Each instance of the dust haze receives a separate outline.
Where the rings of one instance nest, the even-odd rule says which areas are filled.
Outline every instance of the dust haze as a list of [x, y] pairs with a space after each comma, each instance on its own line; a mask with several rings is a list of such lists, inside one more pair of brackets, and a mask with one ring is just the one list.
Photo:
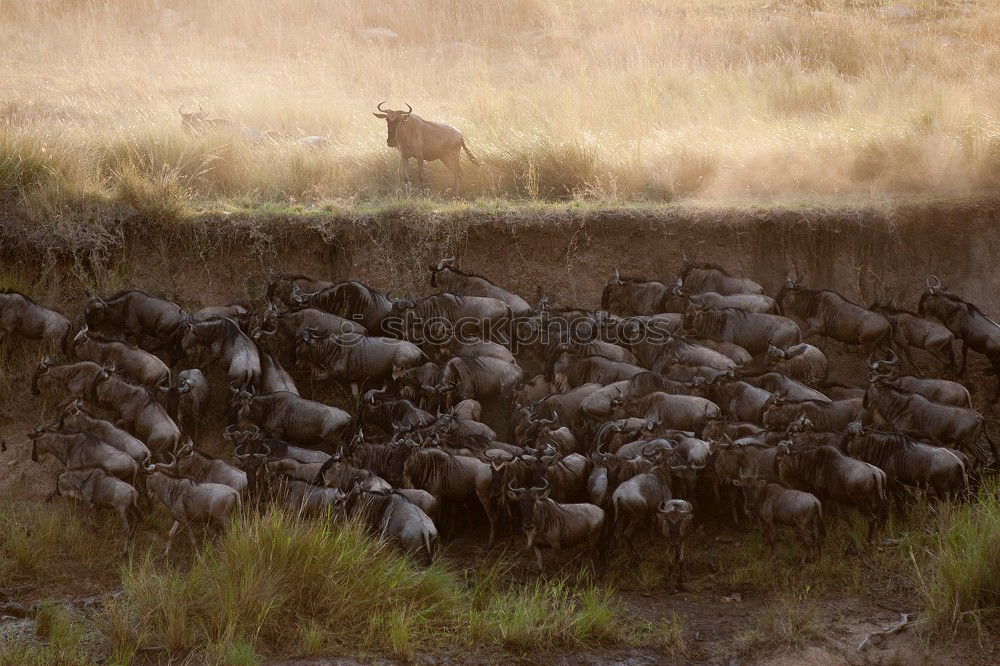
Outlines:
[[[370, 115], [380, 101], [459, 127], [484, 166], [466, 169], [466, 196], [524, 199], [589, 198], [650, 200], [977, 193], [1000, 185], [1000, 37], [1000, 2], [808, 2], [611, 0], [596, 2], [568, 0], [402, 0], [393, 2], [126, 0], [112, 3], [1, 0], [0, 159], [35, 159], [68, 190], [176, 200], [244, 200], [282, 203], [367, 200], [396, 194], [398, 156], [385, 145], [385, 124]], [[197, 108], [269, 135], [262, 143], [226, 131], [188, 137], [181, 129], [178, 107]], [[444, 192], [448, 171], [439, 163], [430, 165], [432, 193]], [[295, 140], [308, 136], [325, 137], [323, 147], [309, 150]]]

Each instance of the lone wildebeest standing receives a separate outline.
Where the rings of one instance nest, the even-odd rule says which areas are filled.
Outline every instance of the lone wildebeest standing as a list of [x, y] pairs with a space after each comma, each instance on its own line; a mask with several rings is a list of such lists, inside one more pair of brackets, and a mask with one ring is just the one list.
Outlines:
[[453, 174], [453, 192], [456, 196], [460, 193], [462, 172], [460, 162], [460, 154], [463, 149], [474, 164], [479, 164], [478, 160], [465, 145], [462, 133], [450, 125], [425, 120], [412, 113], [412, 107], [408, 104], [408, 111], [382, 109], [384, 102], [380, 102], [374, 115], [387, 121], [387, 145], [398, 150], [401, 157], [401, 176], [404, 184], [408, 183], [408, 162], [410, 158], [416, 158], [418, 167], [418, 184], [423, 185], [423, 161], [441, 160]]

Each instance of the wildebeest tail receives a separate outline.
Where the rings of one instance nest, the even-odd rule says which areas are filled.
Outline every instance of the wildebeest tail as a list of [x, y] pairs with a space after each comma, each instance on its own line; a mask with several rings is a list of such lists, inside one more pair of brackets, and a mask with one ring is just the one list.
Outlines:
[[461, 146], [461, 148], [465, 151], [469, 158], [472, 163], [478, 166], [480, 163], [473, 153], [468, 149], [463, 139]]

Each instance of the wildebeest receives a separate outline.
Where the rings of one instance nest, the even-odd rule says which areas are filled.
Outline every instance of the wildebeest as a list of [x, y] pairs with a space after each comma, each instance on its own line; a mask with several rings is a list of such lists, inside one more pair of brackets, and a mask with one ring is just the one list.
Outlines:
[[512, 396], [515, 388], [523, 379], [523, 372], [519, 366], [495, 358], [459, 356], [449, 360], [442, 368], [436, 390], [443, 400], [442, 408], [447, 409], [462, 400], [475, 399], [481, 403], [494, 400], [509, 400]]
[[864, 406], [875, 417], [875, 424], [887, 423], [894, 429], [909, 436], [941, 445], [959, 449], [982, 458], [982, 451], [978, 442], [984, 437], [989, 444], [995, 460], [1000, 460], [996, 444], [989, 434], [985, 418], [976, 410], [935, 403], [918, 394], [901, 391], [892, 387], [885, 376], [873, 375], [864, 398]]
[[136, 485], [140, 468], [137, 462], [127, 454], [102, 442], [90, 432], [74, 432], [66, 433], [48, 429], [38, 428], [27, 436], [32, 440], [31, 460], [39, 463], [45, 455], [50, 455], [57, 460], [68, 470], [77, 470], [100, 469], [110, 475]]
[[274, 273], [269, 278], [268, 285], [265, 295], [265, 300], [272, 304], [277, 300], [287, 306], [299, 305], [292, 298], [293, 291], [297, 289], [301, 293], [313, 294], [332, 286], [333, 282], [326, 280], [318, 280], [306, 275], [289, 273]]
[[112, 367], [134, 383], [143, 385], [150, 389], [155, 389], [162, 382], [170, 381], [170, 369], [164, 362], [154, 355], [124, 343], [105, 339], [101, 336], [90, 335], [86, 326], [74, 337], [70, 346], [72, 354], [81, 361], [85, 360]]
[[748, 512], [758, 517], [765, 539], [773, 548], [776, 543], [776, 527], [783, 526], [794, 528], [802, 541], [805, 548], [803, 555], [803, 563], [809, 551], [814, 549], [819, 557], [822, 553], [822, 546], [825, 535], [825, 526], [821, 502], [811, 493], [784, 487], [765, 478], [753, 477], [744, 477], [734, 481], [735, 485], [742, 487], [745, 505]]
[[152, 456], [149, 449], [142, 441], [108, 421], [96, 417], [84, 410], [79, 400], [75, 400], [66, 406], [57, 423], [59, 430], [66, 432], [87, 432], [94, 435], [102, 442], [125, 453], [138, 463], [146, 464]]
[[547, 546], [558, 552], [564, 549], [582, 545], [589, 551], [591, 565], [596, 570], [596, 560], [605, 522], [605, 512], [599, 507], [587, 503], [565, 504], [559, 503], [549, 497], [549, 483], [543, 480], [542, 485], [524, 488], [507, 485], [508, 496], [519, 505], [522, 518], [522, 527], [527, 537], [526, 548], [534, 550], [539, 572], [545, 572], [540, 548]]
[[133, 486], [118, 478], [107, 474], [102, 469], [85, 469], [64, 471], [58, 476], [56, 494], [79, 501], [89, 508], [108, 508], [114, 510], [120, 518], [125, 536], [123, 552], [127, 553], [133, 538], [135, 529], [141, 519], [139, 511], [139, 493]]
[[872, 311], [882, 314], [890, 323], [893, 343], [900, 350], [912, 367], [917, 367], [910, 353], [910, 347], [923, 349], [953, 370], [958, 370], [955, 355], [955, 334], [944, 325], [927, 319], [914, 312], [898, 308], [886, 303], [876, 303], [871, 306]]
[[750, 279], [732, 276], [720, 266], [707, 263], [697, 263], [686, 261], [682, 267], [679, 277], [688, 292], [694, 294], [708, 292], [713, 292], [723, 295], [748, 294], [763, 294], [764, 290], [762, 286]]
[[374, 115], [379, 118], [385, 119], [387, 123], [387, 146], [398, 150], [401, 158], [400, 171], [404, 185], [409, 182], [408, 163], [410, 158], [416, 159], [418, 168], [418, 184], [423, 185], [424, 161], [440, 160], [453, 173], [453, 194], [457, 196], [461, 190], [462, 171], [460, 161], [460, 154], [463, 149], [475, 165], [479, 163], [477, 159], [466, 146], [461, 132], [450, 125], [425, 120], [412, 113], [412, 108], [407, 103], [408, 111], [382, 109], [384, 102], [380, 102]]
[[775, 467], [782, 482], [797, 489], [810, 492], [823, 501], [834, 501], [856, 508], [868, 521], [868, 542], [871, 542], [888, 517], [886, 478], [885, 472], [871, 464], [848, 457], [837, 448], [830, 446], [807, 447], [787, 440], [779, 444], [775, 460]]
[[831, 402], [830, 398], [823, 393], [791, 378], [779, 372], [768, 372], [757, 375], [746, 375], [741, 379], [748, 383], [783, 397], [784, 399], [792, 401], [800, 401], [811, 400], [819, 402]]
[[585, 384], [594, 383], [605, 385], [628, 379], [646, 371], [642, 367], [618, 361], [613, 361], [602, 356], [575, 357], [568, 346], [564, 344], [556, 347], [546, 360], [544, 375], [547, 380], [553, 382], [563, 392]]
[[790, 319], [777, 315], [751, 313], [730, 308], [719, 310], [691, 309], [685, 316], [684, 328], [697, 337], [733, 342], [755, 355], [766, 352], [769, 346], [773, 346], [784, 349], [801, 342], [801, 333], [797, 324]]
[[350, 415], [338, 408], [309, 400], [287, 392], [257, 394], [250, 391], [234, 389], [233, 405], [240, 423], [257, 425], [263, 433], [269, 437], [290, 442], [306, 448], [318, 448], [331, 453], [337, 449], [344, 434], [352, 422]]
[[[731, 294], [725, 295], [710, 291], [704, 293], [685, 295], [681, 294], [686, 299], [688, 306], [697, 309], [722, 309], [733, 308], [755, 313], [772, 314], [778, 310], [775, 300], [768, 296], [761, 294]], [[680, 281], [675, 286], [679, 293]]]
[[515, 317], [523, 317], [529, 315], [532, 310], [531, 306], [521, 297], [495, 284], [483, 276], [465, 272], [457, 268], [455, 264], [455, 257], [441, 259], [430, 267], [431, 275], [431, 286], [453, 294], [469, 296], [487, 297], [497, 299], [506, 303]]
[[674, 429], [697, 433], [701, 433], [709, 421], [721, 418], [721, 412], [717, 404], [700, 396], [674, 395], [656, 391], [643, 396], [625, 396], [614, 401], [619, 405], [623, 415], [653, 420]]
[[478, 500], [486, 515], [490, 526], [490, 544], [494, 542], [496, 529], [496, 513], [490, 495], [492, 472], [490, 465], [476, 458], [449, 453], [439, 448], [432, 447], [419, 450], [410, 455], [404, 463], [402, 488], [418, 488], [429, 492], [441, 501], [443, 506], [453, 508], [457, 504], [466, 504]]
[[183, 432], [188, 433], [197, 439], [201, 421], [206, 416], [210, 398], [210, 385], [201, 370], [194, 368], [180, 371], [174, 384], [158, 384], [158, 390], [165, 395], [165, 407], [168, 414], [178, 425]]
[[230, 385], [245, 387], [259, 385], [261, 373], [261, 364], [259, 352], [255, 344], [239, 327], [233, 320], [226, 318], [220, 318], [197, 322], [192, 322], [183, 327], [182, 347], [187, 354], [204, 349], [208, 364], [218, 361], [223, 364]]
[[1000, 326], [975, 306], [950, 293], [944, 291], [939, 280], [934, 276], [929, 276], [926, 281], [925, 291], [920, 298], [918, 309], [919, 316], [931, 316], [941, 321], [955, 336], [962, 344], [962, 365], [958, 374], [964, 374], [966, 367], [969, 348], [987, 357], [998, 380], [997, 390], [994, 396], [994, 402], [1000, 400]]
[[820, 385], [826, 382], [829, 364], [826, 355], [818, 348], [807, 343], [803, 343], [783, 349], [770, 345], [767, 350], [766, 355], [768, 369], [782, 373], [798, 381], [811, 385]]
[[796, 316], [807, 324], [801, 336], [807, 338], [817, 333], [849, 345], [860, 345], [868, 352], [890, 344], [892, 338], [890, 324], [886, 317], [852, 302], [832, 290], [812, 289], [798, 285], [792, 279], [787, 279], [778, 295], [777, 300], [782, 313]]
[[15, 291], [5, 289], [0, 291], [0, 344], [9, 333], [33, 340], [43, 340], [47, 347], [47, 352], [52, 353], [58, 350], [66, 351], [68, 347], [70, 327], [68, 319], [59, 313], [39, 305], [25, 295]]
[[167, 453], [175, 451], [180, 440], [180, 432], [178, 427], [148, 389], [143, 386], [135, 385], [106, 370], [102, 370], [92, 381], [88, 397], [102, 408], [118, 416], [118, 424], [147, 444], [155, 459], [163, 459]]
[[377, 382], [388, 379], [396, 368], [413, 368], [428, 360], [426, 356], [413, 342], [374, 336], [360, 336], [355, 334], [323, 336], [306, 331], [302, 335], [296, 349], [297, 363], [300, 367], [309, 368], [316, 380], [337, 379], [349, 382], [355, 396], [359, 396], [361, 383], [366, 381]]
[[383, 327], [383, 323], [392, 313], [394, 301], [384, 294], [360, 282], [354, 281], [343, 281], [316, 291], [299, 295], [294, 304], [322, 310], [361, 325], [371, 335], [389, 335], [388, 327]]
[[675, 572], [677, 576], [676, 589], [680, 591], [685, 591], [684, 578], [684, 547], [690, 532], [694, 516], [694, 511], [690, 503], [681, 499], [669, 499], [662, 502], [657, 508], [656, 515], [657, 524], [661, 535], [667, 541], [669, 557], [667, 579], [668, 585]]
[[228, 528], [233, 512], [239, 509], [241, 505], [240, 494], [228, 485], [209, 483], [197, 483], [189, 479], [176, 478], [152, 464], [143, 469], [146, 475], [146, 486], [150, 497], [156, 497], [167, 509], [174, 521], [167, 535], [165, 554], [169, 555], [172, 539], [182, 527], [186, 529], [193, 547], [197, 546], [191, 523], [214, 524], [224, 529]]
[[896, 371], [894, 367], [898, 360], [894, 352], [889, 349], [890, 358], [875, 361], [871, 355], [868, 360], [871, 371], [880, 375], [884, 383], [898, 390], [922, 395], [933, 402], [971, 409], [973, 408], [971, 396], [967, 388], [960, 383], [942, 379], [918, 377], [900, 374]]
[[52, 365], [50, 359], [46, 357], [38, 363], [32, 377], [31, 390], [32, 395], [50, 394], [56, 392], [66, 393], [73, 398], [87, 398], [90, 386], [96, 376], [106, 370], [102, 365], [89, 361], [84, 361], [62, 365]]
[[940, 499], [964, 491], [969, 487], [968, 471], [963, 462], [955, 452], [947, 448], [931, 446], [915, 441], [901, 434], [880, 431], [862, 427], [860, 423], [855, 423], [845, 430], [840, 446], [843, 452], [853, 457], [875, 465], [884, 471], [891, 482], [908, 486], [932, 488]]
[[618, 544], [623, 538], [633, 547], [632, 539], [635, 530], [652, 521], [660, 505], [665, 501], [673, 499], [671, 480], [673, 473], [680, 471], [685, 466], [677, 464], [670, 450], [646, 445], [642, 454], [654, 464], [649, 471], [639, 474], [621, 483], [613, 492], [611, 501], [613, 508], [614, 540]]
[[602, 294], [601, 309], [611, 314], [623, 317], [638, 315], [650, 315], [673, 310], [665, 310], [661, 308], [664, 299], [670, 292], [670, 288], [662, 282], [621, 276], [616, 267]]
[[271, 353], [260, 353], [261, 370], [260, 391], [266, 393], [282, 391], [299, 394], [298, 388], [291, 376]]
[[349, 517], [361, 517], [371, 530], [381, 537], [397, 542], [404, 551], [414, 555], [422, 552], [424, 561], [428, 566], [432, 562], [438, 537], [438, 533], [433, 521], [423, 510], [400, 493], [387, 490], [381, 491], [366, 491], [357, 486], [344, 497], [345, 511]]
[[95, 296], [88, 300], [84, 312], [85, 321], [89, 329], [111, 336], [123, 335], [135, 338], [140, 346], [150, 351], [167, 350], [174, 361], [180, 359], [183, 353], [180, 347], [180, 339], [184, 331], [184, 324], [189, 321], [189, 316], [176, 304], [136, 290], [122, 290], [105, 299]]
[[787, 401], [780, 395], [773, 395], [762, 411], [762, 423], [766, 428], [776, 431], [785, 429], [797, 419], [804, 416], [818, 431], [833, 432], [841, 432], [852, 422], [865, 420], [867, 415], [863, 399], [855, 398], [839, 401], [823, 402], [810, 400], [795, 402]]
[[400, 330], [392, 332], [419, 343], [453, 331], [466, 339], [471, 337], [484, 338], [495, 337], [502, 340], [512, 316], [512, 310], [505, 301], [492, 297], [457, 295], [445, 292], [440, 292], [415, 301], [404, 299], [394, 302], [392, 313], [394, 326], [398, 326]]
[[224, 118], [211, 116], [199, 105], [198, 109], [193, 111], [185, 111], [184, 105], [178, 106], [178, 112], [181, 117], [181, 124], [184, 131], [190, 134], [196, 134], [204, 132], [208, 130], [229, 129], [233, 126], [232, 121]]
[[171, 462], [161, 465], [161, 469], [168, 469], [172, 472], [200, 483], [217, 483], [229, 486], [233, 488], [242, 495], [246, 495], [247, 487], [247, 477], [245, 472], [219, 459], [207, 457], [195, 451], [189, 438], [186, 445], [175, 456], [171, 455]]

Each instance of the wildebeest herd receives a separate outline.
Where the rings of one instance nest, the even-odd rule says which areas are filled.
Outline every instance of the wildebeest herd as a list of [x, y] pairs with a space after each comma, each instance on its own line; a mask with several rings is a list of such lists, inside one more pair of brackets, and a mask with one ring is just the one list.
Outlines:
[[[13, 291], [0, 294], [0, 338], [12, 334], [41, 341], [61, 362], [43, 359], [34, 371], [30, 390], [58, 402], [53, 417], [30, 433], [32, 461], [51, 456], [62, 465], [52, 492], [119, 512], [129, 541], [143, 514], [161, 504], [174, 519], [165, 547], [181, 528], [196, 542], [192, 524], [228, 525], [234, 510], [276, 503], [307, 515], [348, 515], [428, 561], [436, 550], [439, 525], [449, 536], [481, 526], [484, 540], [523, 533], [542, 570], [542, 549], [586, 548], [591, 562], [604, 563], [609, 549], [627, 549], [652, 533], [670, 554], [669, 580], [683, 586], [684, 542], [694, 526], [754, 520], [773, 545], [779, 526], [793, 529], [801, 539], [803, 559], [820, 552], [833, 506], [864, 516], [870, 542], [887, 520], [891, 504], [903, 510], [915, 491], [970, 500], [983, 470], [997, 461], [997, 450], [964, 385], [934, 375], [963, 375], [970, 347], [1000, 369], [1000, 326], [929, 276], [915, 313], [883, 303], [864, 308], [829, 290], [809, 288], [788, 279], [773, 298], [758, 284], [713, 265], [686, 263], [675, 281], [662, 282], [611, 275], [598, 309], [553, 307], [545, 297], [535, 305], [478, 275], [458, 270], [452, 257], [430, 266], [431, 295], [418, 300], [392, 298], [356, 281], [331, 282], [293, 274], [273, 274], [261, 299], [187, 312], [178, 305], [133, 289], [90, 299], [76, 322]], [[867, 381], [853, 385], [807, 337], [823, 347], [841, 343], [867, 365]]]

